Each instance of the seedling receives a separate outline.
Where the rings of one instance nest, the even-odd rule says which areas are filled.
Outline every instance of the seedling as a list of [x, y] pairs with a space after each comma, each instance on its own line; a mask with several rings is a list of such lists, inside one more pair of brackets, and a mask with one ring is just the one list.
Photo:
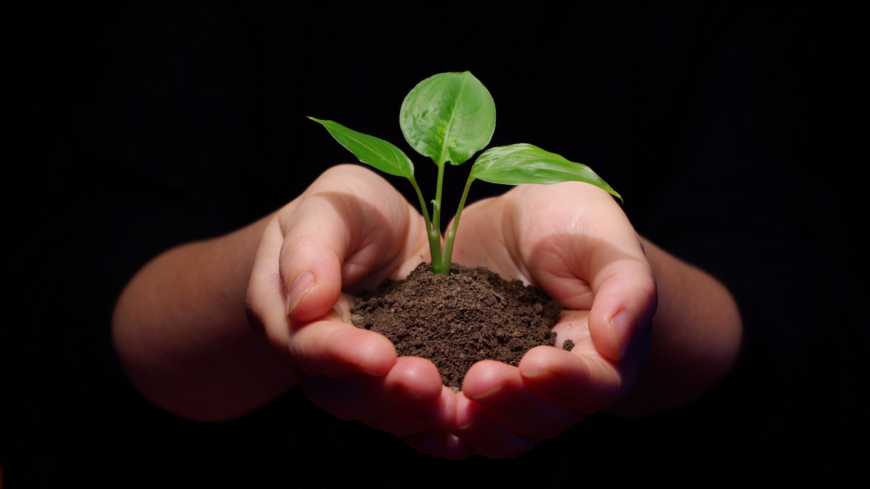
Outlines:
[[491, 148], [480, 155], [473, 164], [451, 228], [447, 234], [443, 251], [441, 247], [440, 226], [442, 188], [445, 164], [460, 165], [489, 144], [495, 129], [495, 104], [489, 92], [480, 81], [469, 72], [438, 74], [420, 82], [405, 98], [400, 111], [400, 125], [406, 140], [418, 153], [431, 158], [438, 168], [437, 187], [430, 220], [427, 204], [415, 179], [413, 162], [398, 147], [384, 140], [357, 132], [332, 121], [310, 119], [323, 125], [333, 137], [361, 161], [389, 174], [407, 178], [411, 183], [419, 199], [426, 226], [431, 254], [433, 273], [449, 275], [453, 245], [460, 217], [472, 182], [477, 179], [487, 182], [512, 185], [527, 184], [549, 184], [570, 181], [579, 181], [594, 185], [621, 199], [614, 190], [587, 166], [569, 161], [561, 156], [529, 144], [518, 144]]

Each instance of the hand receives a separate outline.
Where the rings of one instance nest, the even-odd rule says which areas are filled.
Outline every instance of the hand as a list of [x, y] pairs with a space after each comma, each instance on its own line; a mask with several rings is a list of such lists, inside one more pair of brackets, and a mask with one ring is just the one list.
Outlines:
[[[606, 409], [629, 391], [649, 345], [649, 321], [657, 307], [656, 281], [638, 237], [619, 206], [607, 193], [590, 185], [574, 182], [547, 186], [537, 185], [519, 186], [499, 198], [485, 200], [468, 207], [461, 216], [452, 260], [467, 266], [486, 266], [506, 278], [517, 278], [537, 286], [567, 309], [553, 330], [557, 333], [557, 348], [542, 346], [527, 352], [517, 368], [494, 361], [477, 362], [466, 375], [457, 403], [456, 434], [478, 453], [492, 458], [514, 457], [532, 448], [537, 441], [557, 435], [587, 415]], [[568, 338], [576, 344], [570, 353], [559, 348]]]
[[302, 374], [306, 396], [328, 412], [344, 420], [357, 420], [401, 437], [420, 450], [446, 457], [466, 450], [449, 431], [454, 423], [456, 395], [442, 384], [439, 372], [431, 361], [415, 357], [398, 358], [393, 344], [380, 334], [354, 327], [349, 320], [349, 306], [354, 297], [342, 294], [342, 289], [354, 292], [374, 288], [386, 278], [403, 278], [429, 254], [424, 219], [385, 180], [365, 168], [346, 165], [328, 170], [307, 189], [305, 193], [277, 213], [266, 226], [257, 253], [247, 293], [248, 312], [253, 324], [261, 326], [273, 348]]

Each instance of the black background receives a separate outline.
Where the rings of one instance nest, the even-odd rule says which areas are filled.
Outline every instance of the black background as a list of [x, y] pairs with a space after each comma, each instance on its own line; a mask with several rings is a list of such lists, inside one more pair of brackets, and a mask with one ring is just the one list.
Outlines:
[[[565, 7], [487, 1], [393, 4], [264, 2], [140, 2], [105, 7], [55, 1], [16, 6], [9, 20], [13, 44], [9, 91], [11, 155], [6, 161], [13, 293], [3, 340], [8, 411], [2, 430], [4, 477], [59, 487], [125, 486], [151, 487], [208, 481], [222, 487], [288, 484], [339, 485], [350, 476], [391, 485], [413, 471], [471, 481], [493, 472], [513, 483], [539, 469], [538, 484], [557, 485], [581, 479], [591, 485], [617, 486], [643, 480], [740, 479], [759, 470], [766, 477], [817, 483], [838, 481], [866, 456], [866, 291], [863, 237], [867, 229], [859, 136], [859, 13], [843, 1], [817, 7], [766, 2], [581, 2]], [[638, 231], [676, 255], [713, 273], [733, 291], [744, 315], [750, 349], [735, 377], [695, 406], [652, 420], [633, 422], [592, 418], [523, 459], [525, 465], [420, 461], [386, 437], [325, 417], [302, 427], [293, 418], [314, 419], [313, 408], [291, 396], [245, 419], [219, 426], [195, 426], [149, 408], [124, 382], [108, 347], [108, 318], [120, 288], [149, 258], [178, 243], [225, 234], [291, 201], [327, 167], [354, 158], [306, 115], [335, 121], [400, 145], [416, 163], [418, 181], [429, 199], [434, 193], [435, 166], [407, 148], [397, 120], [402, 98], [417, 82], [438, 72], [471, 70], [494, 95], [498, 118], [492, 145], [528, 142], [590, 166], [625, 197], [624, 208]], [[445, 214], [453, 213], [470, 165], [447, 168]], [[471, 201], [503, 192], [506, 188], [479, 182], [472, 187]], [[409, 199], [415, 199], [406, 180], [389, 178]]]

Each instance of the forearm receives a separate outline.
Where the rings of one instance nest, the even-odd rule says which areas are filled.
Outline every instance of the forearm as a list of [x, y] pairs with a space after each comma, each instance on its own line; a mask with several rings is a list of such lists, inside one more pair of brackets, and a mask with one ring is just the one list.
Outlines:
[[626, 397], [608, 410], [615, 415], [642, 416], [681, 406], [693, 401], [709, 390], [725, 377], [736, 361], [742, 340], [742, 322], [736, 303], [726, 288], [714, 278], [699, 269], [685, 263], [642, 238], [645, 253], [655, 273], [659, 299], [657, 312], [652, 320], [652, 340], [647, 358], [640, 368], [635, 386]]
[[187, 244], [167, 251], [150, 262], [130, 281], [117, 302], [113, 317], [112, 331], [115, 350], [131, 382], [144, 396], [157, 405], [183, 417], [201, 421], [214, 421], [232, 418], [250, 411], [289, 390], [300, 382], [295, 371], [275, 353], [264, 336], [250, 328], [245, 311], [245, 294], [259, 239], [269, 218], [267, 217], [233, 233], [211, 240]]

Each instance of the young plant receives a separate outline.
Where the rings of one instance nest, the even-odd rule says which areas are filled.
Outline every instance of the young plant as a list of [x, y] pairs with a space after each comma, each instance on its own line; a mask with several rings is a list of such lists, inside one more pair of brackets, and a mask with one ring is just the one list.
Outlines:
[[495, 104], [489, 92], [471, 72], [438, 74], [420, 82], [405, 98], [400, 111], [400, 125], [406, 140], [418, 153], [431, 158], [439, 169], [431, 220], [425, 199], [414, 177], [414, 164], [399, 148], [384, 140], [354, 131], [335, 122], [308, 118], [323, 125], [333, 137], [361, 161], [389, 174], [408, 178], [417, 193], [425, 221], [429, 242], [433, 272], [448, 275], [456, 232], [463, 208], [472, 182], [477, 179], [487, 182], [512, 185], [527, 184], [549, 184], [570, 181], [579, 181], [594, 185], [621, 199], [614, 190], [587, 166], [569, 161], [561, 156], [529, 144], [518, 144], [491, 148], [480, 155], [472, 166], [452, 227], [447, 234], [443, 251], [441, 247], [440, 227], [442, 190], [445, 164], [460, 165], [489, 144], [495, 129]]

